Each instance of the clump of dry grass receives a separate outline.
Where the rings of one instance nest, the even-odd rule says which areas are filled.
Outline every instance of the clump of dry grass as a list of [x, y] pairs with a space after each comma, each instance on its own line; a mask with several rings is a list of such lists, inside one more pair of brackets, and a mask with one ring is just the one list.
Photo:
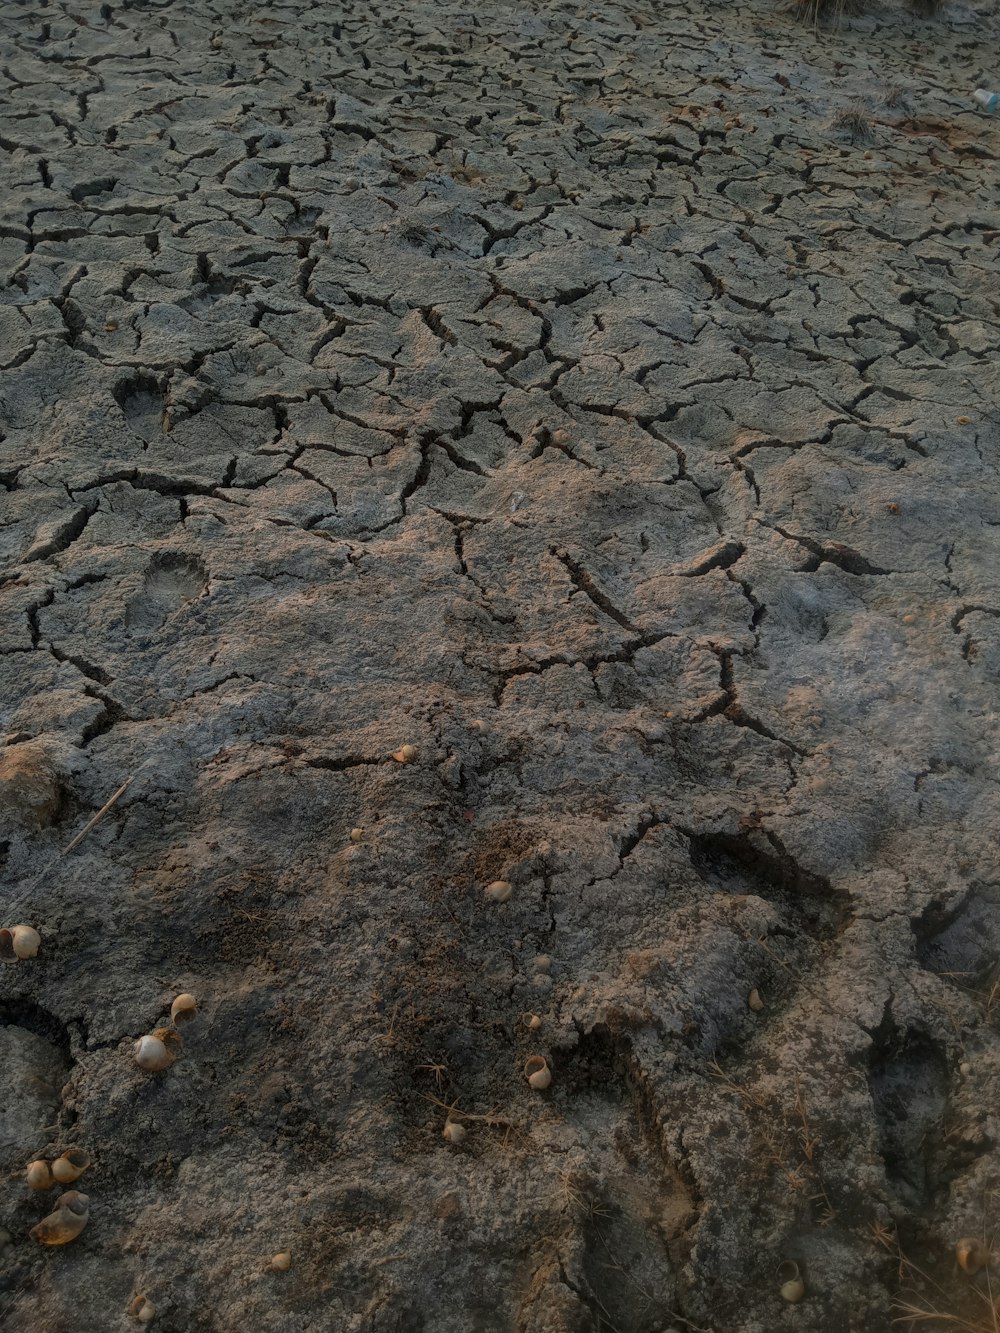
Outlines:
[[914, 13], [923, 18], [933, 18], [937, 16], [944, 7], [943, 0], [909, 0], [909, 6]]
[[834, 118], [833, 124], [835, 128], [843, 132], [849, 137], [852, 144], [867, 144], [874, 141], [874, 133], [873, 124], [865, 109], [859, 102], [838, 113]]
[[[1000, 1333], [1000, 1291], [994, 1288], [989, 1263], [968, 1278], [968, 1291], [973, 1300], [970, 1313], [960, 1313], [955, 1307], [956, 1303], [934, 1279], [905, 1255], [894, 1231], [877, 1225], [872, 1230], [873, 1238], [897, 1257], [899, 1281], [908, 1285], [913, 1290], [895, 1301], [894, 1306], [899, 1312], [892, 1322], [912, 1329], [960, 1330], [964, 1333]], [[982, 1243], [987, 1254], [992, 1253], [992, 1243], [997, 1237], [984, 1237]], [[923, 1295], [929, 1289], [935, 1294], [933, 1299]], [[978, 1302], [981, 1308], [977, 1311], [973, 1302]]]
[[792, 13], [801, 19], [815, 24], [836, 22], [843, 17], [857, 16], [865, 11], [865, 0], [788, 0], [788, 7]]

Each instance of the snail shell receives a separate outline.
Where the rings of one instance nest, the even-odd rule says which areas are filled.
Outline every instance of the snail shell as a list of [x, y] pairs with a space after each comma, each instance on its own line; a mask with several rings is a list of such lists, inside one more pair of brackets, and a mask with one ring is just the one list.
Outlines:
[[0, 957], [23, 959], [31, 959], [37, 955], [41, 940], [39, 933], [29, 925], [22, 924], [0, 930]]
[[51, 1173], [55, 1180], [61, 1184], [71, 1183], [77, 1179], [90, 1167], [92, 1159], [82, 1148], [71, 1148], [64, 1152], [51, 1166]]
[[37, 1243], [52, 1246], [67, 1244], [79, 1236], [87, 1224], [89, 1203], [88, 1196], [76, 1191], [70, 1191], [63, 1194], [57, 1202], [56, 1209], [30, 1230], [30, 1235]]
[[356, 844], [362, 842], [364, 837], [364, 827], [353, 827], [350, 832], [350, 842]]
[[779, 1278], [783, 1273], [787, 1275], [779, 1290], [783, 1300], [791, 1304], [797, 1304], [803, 1299], [806, 1290], [805, 1285], [801, 1278], [799, 1267], [794, 1261], [788, 1260], [780, 1265], [778, 1271]]
[[398, 762], [403, 764], [412, 763], [417, 757], [418, 752], [417, 747], [411, 744], [404, 744], [398, 749], [392, 752], [391, 757]]
[[536, 1031], [540, 1029], [542, 1025], [542, 1019], [537, 1014], [525, 1013], [523, 1016], [523, 1020], [527, 1028], [532, 1031]]
[[467, 1136], [467, 1132], [463, 1126], [457, 1122], [449, 1120], [444, 1126], [443, 1135], [444, 1139], [448, 1142], [457, 1145], [463, 1142]]
[[152, 1034], [141, 1037], [134, 1045], [134, 1057], [137, 1064], [143, 1069], [149, 1071], [157, 1071], [165, 1069], [174, 1063], [176, 1057], [159, 1036]]
[[962, 1270], [971, 1275], [978, 1272], [990, 1262], [990, 1252], [987, 1246], [981, 1240], [974, 1238], [962, 1238], [957, 1243], [955, 1249], [957, 1263]]
[[755, 988], [750, 991], [747, 1001], [748, 1007], [753, 1011], [758, 1012], [764, 1009], [764, 1003], [758, 990]]
[[512, 894], [512, 886], [510, 882], [505, 880], [497, 880], [487, 885], [484, 891], [486, 896], [495, 903], [503, 903], [509, 900]]
[[152, 1301], [141, 1294], [136, 1296], [130, 1304], [128, 1310], [129, 1314], [141, 1323], [150, 1323], [155, 1318], [156, 1308]]
[[31, 959], [37, 955], [41, 940], [39, 933], [32, 926], [21, 924], [13, 927], [11, 931], [12, 935], [13, 950], [18, 959]]
[[197, 1001], [195, 995], [188, 993], [182, 993], [172, 1001], [170, 1013], [171, 1021], [175, 1024], [188, 1022], [196, 1016], [197, 1010]]
[[26, 1181], [29, 1187], [34, 1190], [43, 1190], [51, 1188], [54, 1183], [52, 1169], [48, 1162], [40, 1159], [31, 1162], [26, 1169]]
[[528, 1058], [524, 1066], [524, 1074], [530, 1086], [537, 1090], [544, 1090], [551, 1084], [552, 1076], [545, 1056], [536, 1055]]
[[274, 1271], [283, 1272], [288, 1271], [292, 1262], [292, 1256], [290, 1252], [279, 1252], [272, 1257], [271, 1262], [271, 1267]]

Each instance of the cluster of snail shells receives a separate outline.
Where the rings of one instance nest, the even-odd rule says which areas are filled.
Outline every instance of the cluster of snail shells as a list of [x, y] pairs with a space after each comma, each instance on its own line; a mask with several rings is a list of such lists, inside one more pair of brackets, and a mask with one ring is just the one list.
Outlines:
[[166, 1069], [174, 1063], [183, 1046], [183, 1039], [176, 1029], [194, 1019], [197, 1013], [197, 1001], [195, 996], [186, 992], [177, 996], [171, 1004], [170, 1017], [173, 1026], [162, 1026], [139, 1038], [134, 1044], [133, 1055], [136, 1063], [144, 1070], [154, 1072]]
[[32, 959], [36, 957], [41, 943], [41, 937], [35, 928], [25, 923], [7, 928], [0, 929], [0, 958]]
[[31, 1162], [26, 1169], [26, 1180], [29, 1187], [35, 1190], [43, 1190], [51, 1188], [56, 1184], [69, 1184], [74, 1182], [92, 1165], [90, 1155], [80, 1148], [71, 1148], [62, 1153], [55, 1161], [51, 1162], [40, 1159]]
[[56, 1202], [56, 1208], [32, 1228], [29, 1234], [39, 1244], [50, 1246], [57, 1246], [66, 1244], [77, 1238], [82, 1232], [87, 1224], [89, 1208], [89, 1197], [79, 1191], [71, 1190], [62, 1194]]

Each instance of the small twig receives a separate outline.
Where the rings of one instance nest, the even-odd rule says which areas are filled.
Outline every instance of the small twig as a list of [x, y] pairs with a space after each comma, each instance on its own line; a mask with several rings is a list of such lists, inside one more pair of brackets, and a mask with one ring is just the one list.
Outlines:
[[120, 799], [142, 769], [152, 761], [147, 758], [133, 773], [112, 795], [78, 834], [74, 837], [61, 854], [63, 856], [67, 855], [77, 847]]
[[7, 913], [11, 918], [25, 904], [40, 884], [60, 861], [78, 846], [119, 800], [140, 772], [154, 760], [151, 756], [138, 766], [130, 776], [114, 793], [65, 848], [52, 859], [35, 878], [21, 897], [13, 903], [7, 906]]
[[461, 1111], [457, 1109], [457, 1103], [451, 1105], [429, 1094], [422, 1094], [425, 1098], [446, 1111], [449, 1119], [455, 1120], [462, 1119], [472, 1121], [478, 1121], [515, 1130], [513, 1122], [506, 1118], [492, 1114], [483, 1114]]

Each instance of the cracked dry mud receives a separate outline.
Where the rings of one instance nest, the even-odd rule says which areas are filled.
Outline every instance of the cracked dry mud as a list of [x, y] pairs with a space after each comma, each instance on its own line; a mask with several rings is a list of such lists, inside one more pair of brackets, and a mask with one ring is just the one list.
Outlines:
[[[975, 1284], [954, 1269], [953, 1243], [1000, 1223], [996, 681], [1000, 665], [998, 122], [970, 108], [1000, 67], [993, 5], [955, 5], [927, 23], [898, 6], [820, 33], [763, 4], [543, 5], [11, 4], [3, 8], [0, 377], [3, 924], [32, 921], [44, 936], [38, 960], [0, 964], [1, 1220], [0, 1317], [9, 1333], [123, 1330], [140, 1292], [167, 1330], [602, 1333], [888, 1330], [900, 1287], [895, 1240], [929, 1280], [903, 1269], [913, 1300], [979, 1318]], [[52, 1200], [22, 1185], [25, 1162], [77, 1143], [91, 1153], [89, 1226], [72, 1246], [45, 1252], [26, 1237]], [[176, 1066], [145, 1075], [130, 1054], [184, 989], [202, 1001]], [[124, 797], [74, 852], [53, 859], [130, 774]], [[793, 1308], [778, 1297], [786, 1260], [800, 1266], [807, 1297]], [[521, 1071], [536, 1052], [551, 1061], [552, 1087], [535, 1093]], [[468, 1132], [460, 1146], [442, 1139], [447, 1106]], [[514, 885], [504, 905], [483, 896], [497, 877]]]

